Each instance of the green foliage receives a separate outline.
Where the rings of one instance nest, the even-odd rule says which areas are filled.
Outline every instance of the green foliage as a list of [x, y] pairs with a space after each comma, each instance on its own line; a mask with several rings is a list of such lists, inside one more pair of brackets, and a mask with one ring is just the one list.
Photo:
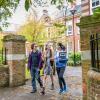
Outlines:
[[[5, 58], [4, 53], [2, 56], [2, 50], [0, 50], [0, 64], [5, 64]], [[2, 57], [3, 55], [3, 59]]]
[[93, 12], [93, 17], [96, 18], [100, 18], [100, 7], [97, 7]]
[[43, 30], [45, 30], [45, 26], [44, 26], [43, 22], [39, 21], [36, 19], [32, 19], [28, 18], [27, 22], [25, 23], [26, 24], [21, 27], [20, 28], [18, 32], [18, 34], [20, 34], [26, 37], [26, 39], [30, 42], [43, 43], [46, 41], [47, 37], [46, 36], [46, 32]]
[[54, 26], [61, 28], [61, 27], [65, 27], [65, 25], [60, 23], [54, 23]]
[[26, 77], [24, 78], [29, 79], [31, 78], [30, 70], [29, 72], [26, 66], [25, 73], [26, 71], [25, 75]]
[[[47, 3], [47, 1], [39, 0], [32, 0], [34, 1], [30, 0], [25, 0], [25, 8], [27, 12], [31, 5], [32, 5], [36, 7], [39, 6], [45, 6]], [[64, 0], [51, 0], [51, 4], [60, 5], [62, 4]], [[72, 3], [72, 2], [76, 0], [65, 0]]]
[[2, 54], [1, 56], [2, 52], [2, 45], [3, 47], [2, 41], [3, 37], [1, 33], [0, 36], [0, 65], [2, 62]]
[[12, 13], [16, 8], [19, 2], [19, 0], [0, 0], [0, 30], [2, 30], [2, 27], [6, 27], [10, 24], [7, 22], [7, 18], [10, 17], [11, 17]]
[[25, 0], [25, 8], [27, 12], [30, 7], [32, 3], [32, 1], [30, 0]]
[[54, 37], [55, 40], [63, 34], [64, 34], [64, 33], [67, 29], [65, 25], [59, 22], [56, 23], [55, 24], [54, 22], [53, 27], [55, 30], [51, 37], [53, 39]]
[[[1, 31], [3, 27], [6, 27], [10, 24], [7, 22], [7, 18], [12, 16], [12, 12], [15, 10], [18, 5], [20, 0], [0, 0], [0, 31]], [[25, 8], [27, 12], [31, 5], [32, 5], [36, 7], [36, 5], [41, 6], [42, 6], [46, 5], [47, 1], [44, 2], [43, 0], [25, 0]], [[60, 6], [60, 3], [61, 5], [63, 0], [51, 0], [51, 4], [56, 4], [54, 5], [59, 4]], [[68, 2], [72, 2], [75, 0], [68, 0]]]
[[[78, 52], [76, 52], [75, 55], [75, 61], [76, 65], [80, 65], [81, 63], [81, 54]], [[69, 57], [68, 62], [69, 65], [71, 63], [73, 66], [74, 64], [74, 53], [70, 53], [68, 59]]]
[[1, 33], [0, 36], [0, 50], [1, 50], [3, 45], [2, 42], [3, 37]]
[[[27, 12], [31, 5], [32, 5], [36, 7], [39, 6], [45, 6], [47, 3], [47, 1], [39, 0], [32, 0], [34, 1], [30, 0], [25, 0], [25, 8]], [[60, 5], [62, 4], [64, 0], [51, 0], [51, 4]], [[76, 0], [65, 0], [72, 3], [72, 2]]]
[[[51, 0], [51, 4], [62, 4], [64, 0]], [[73, 0], [67, 0], [65, 1], [71, 2], [75, 1]]]
[[74, 66], [74, 62], [70, 60], [68, 60], [67, 65], [70, 66]]
[[[2, 64], [2, 56], [0, 52], [0, 64]], [[1, 52], [1, 51], [0, 51]]]

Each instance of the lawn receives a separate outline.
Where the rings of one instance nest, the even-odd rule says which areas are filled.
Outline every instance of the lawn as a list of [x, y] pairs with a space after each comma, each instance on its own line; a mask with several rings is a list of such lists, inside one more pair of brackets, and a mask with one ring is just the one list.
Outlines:
[[25, 72], [26, 79], [30, 79], [31, 78], [30, 71], [27, 70], [27, 66], [25, 70], [26, 74]]

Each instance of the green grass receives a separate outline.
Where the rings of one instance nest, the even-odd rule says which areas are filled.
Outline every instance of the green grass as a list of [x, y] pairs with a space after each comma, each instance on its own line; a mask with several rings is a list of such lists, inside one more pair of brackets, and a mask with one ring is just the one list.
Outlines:
[[[25, 70], [26, 74], [25, 72], [26, 79], [30, 79], [31, 77], [30, 71], [27, 70], [27, 66]], [[44, 75], [43, 74], [43, 70], [44, 69], [40, 70], [40, 76]]]
[[0, 54], [0, 64], [2, 64], [2, 54]]
[[27, 70], [27, 66], [25, 70], [26, 74], [25, 72], [26, 79], [30, 79], [31, 78], [30, 71]]

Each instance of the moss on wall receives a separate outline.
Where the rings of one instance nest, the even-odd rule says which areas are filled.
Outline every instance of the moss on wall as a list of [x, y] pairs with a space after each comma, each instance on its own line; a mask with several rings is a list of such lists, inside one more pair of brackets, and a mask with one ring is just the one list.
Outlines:
[[22, 42], [26, 41], [25, 37], [21, 35], [17, 35], [12, 34], [4, 36], [3, 41], [24, 41]]
[[98, 16], [98, 18], [94, 16], [84, 16], [86, 17], [81, 17], [80, 21], [81, 22], [76, 25], [83, 28], [88, 27], [90, 27], [96, 24], [96, 25], [99, 24], [100, 24], [100, 16]]

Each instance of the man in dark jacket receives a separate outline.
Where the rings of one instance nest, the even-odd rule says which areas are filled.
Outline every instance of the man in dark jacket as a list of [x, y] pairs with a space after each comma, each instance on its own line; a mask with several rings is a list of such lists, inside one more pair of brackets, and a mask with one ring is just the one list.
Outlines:
[[40, 85], [40, 86], [42, 89], [41, 93], [44, 94], [44, 89], [42, 81], [40, 77], [39, 70], [40, 72], [41, 66], [41, 60], [42, 62], [41, 55], [41, 51], [40, 53], [37, 49], [37, 46], [34, 42], [31, 46], [31, 50], [32, 50], [30, 53], [28, 60], [28, 69], [30, 70], [32, 79], [32, 85], [33, 89], [31, 93], [33, 93], [37, 92], [36, 82], [36, 78], [37, 80]]

